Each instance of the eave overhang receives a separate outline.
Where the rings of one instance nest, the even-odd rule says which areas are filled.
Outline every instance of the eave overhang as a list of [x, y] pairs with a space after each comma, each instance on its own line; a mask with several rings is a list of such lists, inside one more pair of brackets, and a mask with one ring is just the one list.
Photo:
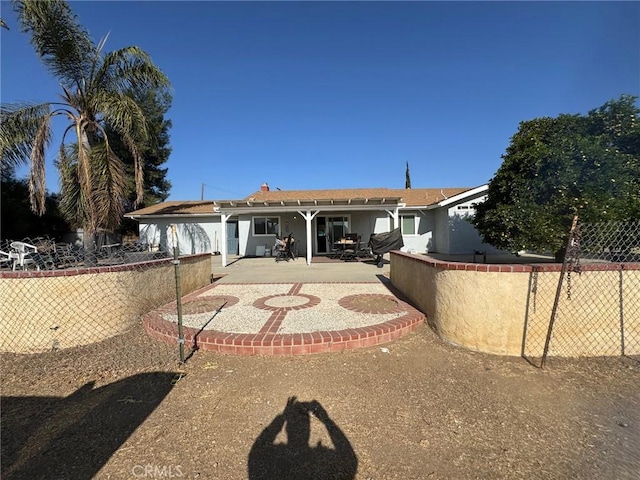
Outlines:
[[428, 210], [449, 206], [449, 205], [465, 201], [469, 198], [479, 195], [488, 191], [488, 184], [483, 185], [448, 198], [441, 201], [437, 203], [427, 206]]
[[168, 212], [164, 213], [144, 214], [137, 215], [127, 214], [124, 215], [125, 218], [130, 218], [135, 220], [142, 219], [158, 219], [170, 217], [182, 217], [190, 219], [193, 218], [202, 218], [214, 216], [218, 216], [221, 214], [213, 210], [209, 213], [190, 213]]

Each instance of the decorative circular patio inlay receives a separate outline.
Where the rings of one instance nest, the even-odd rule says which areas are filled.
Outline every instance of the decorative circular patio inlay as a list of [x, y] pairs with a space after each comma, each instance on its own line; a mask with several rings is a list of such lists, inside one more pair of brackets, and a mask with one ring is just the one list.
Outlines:
[[280, 294], [257, 299], [253, 304], [256, 308], [273, 311], [276, 310], [297, 310], [310, 308], [319, 304], [321, 299], [313, 295], [299, 294]]
[[205, 313], [210, 312], [214, 312], [222, 308], [227, 308], [236, 304], [240, 301], [236, 296], [208, 296], [206, 297], [200, 297], [183, 303], [182, 308], [182, 312], [187, 315]]
[[338, 301], [339, 305], [348, 310], [362, 313], [377, 314], [397, 313], [403, 311], [403, 310], [396, 298], [390, 295], [376, 294], [359, 294], [343, 297]]

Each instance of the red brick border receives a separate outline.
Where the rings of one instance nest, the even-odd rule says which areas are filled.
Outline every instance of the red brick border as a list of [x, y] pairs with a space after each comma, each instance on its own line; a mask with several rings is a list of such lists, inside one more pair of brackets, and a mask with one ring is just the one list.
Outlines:
[[[395, 255], [410, 259], [417, 262], [424, 263], [436, 268], [444, 270], [458, 270], [484, 272], [519, 273], [542, 272], [560, 272], [562, 269], [562, 263], [529, 264], [488, 264], [457, 262], [448, 262], [435, 259], [426, 255], [419, 255], [398, 251], [391, 251], [391, 257]], [[581, 272], [592, 271], [607, 271], [636, 270], [640, 270], [640, 263], [636, 262], [632, 263], [617, 263], [613, 262], [601, 263], [585, 263], [581, 265]]]
[[[277, 334], [273, 328], [263, 328], [259, 333], [245, 334], [206, 330], [200, 331], [194, 328], [184, 327], [185, 344], [189, 349], [194, 347], [223, 354], [246, 355], [273, 355], [286, 356], [318, 353], [337, 352], [387, 343], [415, 330], [425, 319], [424, 314], [402, 300], [393, 297], [399, 304], [398, 311], [408, 311], [404, 316], [374, 325], [335, 331], [323, 331], [307, 333]], [[151, 312], [143, 317], [144, 328], [151, 337], [169, 344], [177, 344], [177, 324], [162, 319], [162, 308]], [[274, 326], [279, 325], [286, 312], [285, 309], [277, 309], [267, 323]], [[294, 291], [300, 291], [298, 286]]]
[[[19, 278], [36, 278], [59, 277], [73, 276], [89, 274], [106, 273], [138, 270], [143, 266], [147, 268], [165, 264], [169, 265], [173, 263], [174, 258], [163, 258], [139, 262], [107, 266], [83, 267], [73, 267], [64, 269], [33, 271], [0, 271], [0, 279]], [[180, 258], [181, 263], [188, 263], [206, 256], [210, 257], [209, 253], [197, 254], [185, 256]]]

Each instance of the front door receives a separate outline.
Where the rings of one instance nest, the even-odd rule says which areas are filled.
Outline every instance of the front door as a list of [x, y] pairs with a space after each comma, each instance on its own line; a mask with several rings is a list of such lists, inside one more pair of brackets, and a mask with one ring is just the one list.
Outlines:
[[227, 235], [227, 254], [234, 255], [239, 255], [239, 243], [238, 220], [230, 220], [226, 223]]

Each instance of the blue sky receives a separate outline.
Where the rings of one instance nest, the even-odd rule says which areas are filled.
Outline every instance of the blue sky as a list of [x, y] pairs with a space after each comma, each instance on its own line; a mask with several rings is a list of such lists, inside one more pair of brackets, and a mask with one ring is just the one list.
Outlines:
[[[110, 31], [107, 51], [134, 44], [147, 51], [172, 82], [174, 101], [167, 116], [173, 123], [168, 178], [173, 183], [170, 200], [200, 200], [203, 182], [205, 199], [241, 198], [257, 190], [263, 182], [282, 190], [379, 187], [404, 188], [405, 162], [409, 162], [412, 187], [474, 187], [489, 181], [501, 164], [501, 157], [521, 121], [564, 113], [583, 113], [623, 94], [640, 95], [640, 2], [251, 2], [85, 1], [70, 5], [97, 42]], [[12, 30], [1, 30], [1, 101], [55, 101], [60, 88], [36, 58], [27, 36], [20, 32], [9, 2], [1, 1], [1, 15]], [[59, 190], [51, 157], [47, 185], [51, 191]], [[53, 145], [58, 146], [64, 125], [59, 126]]]

